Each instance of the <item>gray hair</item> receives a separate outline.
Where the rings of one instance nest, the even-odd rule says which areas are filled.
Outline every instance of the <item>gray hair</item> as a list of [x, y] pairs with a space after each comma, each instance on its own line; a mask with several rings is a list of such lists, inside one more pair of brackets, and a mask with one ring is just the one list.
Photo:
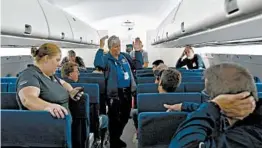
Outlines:
[[119, 37], [118, 37], [114, 35], [112, 36], [108, 39], [108, 47], [110, 51], [111, 49], [113, 46], [113, 45], [120, 44], [120, 40]]
[[253, 97], [254, 97], [256, 101], [258, 101], [257, 90], [254, 79], [251, 73], [245, 68], [237, 64], [233, 63], [224, 63], [212, 66], [206, 70], [204, 75], [206, 80], [206, 82], [205, 87], [206, 91], [211, 98], [215, 98], [217, 96], [221, 94], [236, 94], [241, 92], [246, 91], [250, 92]]

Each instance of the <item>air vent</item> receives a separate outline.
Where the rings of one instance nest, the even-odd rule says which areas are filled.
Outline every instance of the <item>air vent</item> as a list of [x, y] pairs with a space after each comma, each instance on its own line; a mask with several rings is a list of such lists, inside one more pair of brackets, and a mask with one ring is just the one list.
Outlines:
[[25, 29], [24, 34], [31, 34], [32, 30], [32, 29], [31, 25], [27, 24], [25, 24]]
[[228, 14], [229, 15], [233, 14], [239, 11], [239, 6], [238, 8], [237, 0], [225, 0], [225, 9]]

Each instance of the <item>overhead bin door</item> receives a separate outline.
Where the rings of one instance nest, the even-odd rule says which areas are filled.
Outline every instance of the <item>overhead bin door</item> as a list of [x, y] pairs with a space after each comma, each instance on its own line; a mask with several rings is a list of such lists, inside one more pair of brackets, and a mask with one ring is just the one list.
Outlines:
[[2, 0], [1, 3], [1, 33], [4, 34], [19, 36], [28, 36], [42, 38], [47, 38], [48, 36], [48, 28], [44, 14], [37, 0]]
[[88, 30], [87, 42], [90, 44], [96, 44], [94, 43], [98, 41], [94, 41], [97, 40], [96, 34], [97, 35], [98, 35], [96, 31], [96, 29], [95, 31], [92, 27], [88, 26], [86, 29]]
[[65, 12], [67, 18], [71, 26], [73, 33], [73, 37], [75, 42], [81, 43], [85, 43], [89, 42], [87, 40], [88, 33], [91, 33], [87, 31], [89, 30], [85, 28], [89, 27], [86, 25], [88, 24], [86, 24], [77, 18], [72, 16], [69, 14]]
[[180, 5], [176, 14], [173, 19], [174, 20], [172, 28], [176, 31], [170, 31], [170, 29], [170, 25], [168, 30], [171, 32], [167, 34], [173, 37], [178, 37], [184, 34], [186, 34], [202, 30], [205, 30], [213, 25], [226, 20], [228, 19], [226, 16], [224, 5], [225, 1], [221, 0], [196, 0], [198, 1], [192, 0], [183, 0]]
[[66, 15], [62, 10], [55, 6], [49, 3], [45, 0], [39, 0], [44, 12], [48, 23], [49, 29], [49, 38], [52, 39], [57, 40], [74, 41], [72, 31], [69, 22], [66, 17]]

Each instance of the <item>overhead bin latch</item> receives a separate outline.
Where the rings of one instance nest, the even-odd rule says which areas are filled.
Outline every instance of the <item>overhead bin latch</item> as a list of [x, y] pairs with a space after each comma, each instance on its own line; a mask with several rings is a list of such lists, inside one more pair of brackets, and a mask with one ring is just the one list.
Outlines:
[[166, 38], [168, 38], [168, 32], [166, 32]]
[[61, 39], [65, 39], [65, 33], [63, 31], [61, 34]]
[[181, 31], [184, 32], [185, 32], [185, 23], [183, 21], [181, 24]]
[[80, 42], [82, 42], [82, 37], [80, 37]]
[[32, 26], [28, 24], [25, 24], [25, 29], [24, 34], [31, 34], [32, 30]]
[[237, 0], [225, 0], [225, 9], [228, 15], [235, 13], [239, 11], [239, 6], [238, 8]]

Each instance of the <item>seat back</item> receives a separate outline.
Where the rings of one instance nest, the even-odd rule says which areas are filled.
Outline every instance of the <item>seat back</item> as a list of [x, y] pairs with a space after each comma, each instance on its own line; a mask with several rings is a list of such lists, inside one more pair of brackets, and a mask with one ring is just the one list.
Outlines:
[[[152, 83], [146, 83], [144, 84], [138, 84], [137, 87], [137, 93], [158, 93], [158, 84]], [[180, 85], [176, 90], [176, 92], [184, 92], [184, 84], [180, 84]]]
[[166, 108], [164, 108], [163, 104], [173, 104], [185, 102], [190, 102], [201, 103], [201, 93], [166, 93], [162, 94], [154, 93], [150, 93], [146, 94], [138, 94], [137, 98], [138, 106], [138, 112], [157, 112], [166, 111]]
[[8, 92], [8, 83], [1, 83], [1, 92]]
[[185, 119], [187, 114], [184, 112], [148, 112], [146, 113], [140, 113], [138, 117], [138, 148], [161, 148], [168, 147], [168, 146], [178, 127]]
[[205, 86], [204, 82], [196, 82], [194, 83], [184, 83], [185, 85], [185, 92], [202, 92], [200, 91], [204, 90]]
[[16, 94], [15, 92], [13, 93], [9, 93], [5, 92], [7, 93], [1, 93], [1, 109], [11, 109], [18, 110], [19, 108], [16, 98]]
[[100, 98], [99, 91], [99, 86], [98, 84], [94, 84], [78, 83], [70, 83], [72, 87], [84, 87], [84, 92], [88, 94], [89, 96], [90, 101], [88, 102], [93, 103], [97, 103], [95, 104], [99, 103], [99, 96]]
[[6, 147], [52, 147], [65, 147], [72, 148], [71, 135], [71, 124], [70, 117], [67, 115], [65, 119], [59, 119], [53, 118], [49, 112], [43, 111], [38, 111], [16, 110], [1, 110], [1, 133], [2, 137], [1, 142], [1, 146]]
[[256, 83], [257, 91], [258, 92], [262, 92], [262, 83]]
[[1, 83], [9, 83], [7, 84], [12, 83], [16, 83], [17, 79], [17, 77], [1, 77]]
[[155, 77], [137, 77], [137, 84], [151, 83], [154, 83], [155, 79]]
[[16, 92], [17, 91], [16, 88], [16, 84], [15, 84], [11, 83], [13, 84], [8, 84], [8, 92]]
[[189, 76], [185, 77], [182, 77], [182, 82], [204, 82], [204, 80], [202, 76]]

